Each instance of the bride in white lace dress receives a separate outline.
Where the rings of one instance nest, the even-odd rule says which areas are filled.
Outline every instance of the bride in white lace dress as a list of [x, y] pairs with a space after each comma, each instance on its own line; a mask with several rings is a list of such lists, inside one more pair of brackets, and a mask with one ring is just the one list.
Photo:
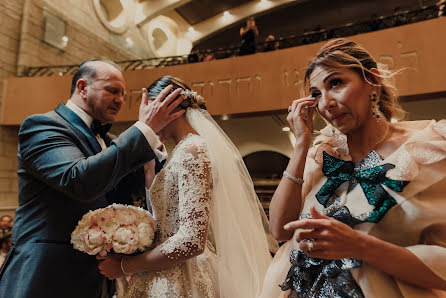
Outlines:
[[180, 107], [186, 110], [185, 114], [167, 126], [159, 134], [161, 139], [172, 138], [177, 144], [163, 168], [156, 176], [153, 183], [146, 170], [146, 184], [152, 184], [149, 193], [150, 203], [159, 229], [153, 249], [137, 256], [114, 255], [103, 261], [100, 267], [102, 273], [111, 279], [132, 273], [128, 286], [120, 296], [129, 297], [200, 297], [253, 298], [259, 296], [264, 276], [271, 260], [264, 225], [266, 221], [265, 215], [257, 198], [251, 180], [241, 157], [234, 145], [205, 110], [203, 98], [193, 91], [181, 80], [168, 76], [155, 81], [148, 89], [150, 99], [154, 99], [168, 84], [181, 89], [184, 99]]

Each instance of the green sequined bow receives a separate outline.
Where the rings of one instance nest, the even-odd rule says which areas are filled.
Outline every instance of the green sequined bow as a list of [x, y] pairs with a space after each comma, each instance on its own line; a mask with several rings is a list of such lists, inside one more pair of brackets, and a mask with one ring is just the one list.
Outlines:
[[365, 170], [354, 173], [354, 163], [351, 161], [345, 161], [332, 156], [323, 151], [323, 166], [322, 170], [324, 174], [328, 179], [316, 195], [317, 200], [326, 207], [329, 200], [339, 186], [345, 182], [353, 179], [357, 181], [361, 187], [370, 205], [374, 205], [375, 208], [365, 221], [375, 223], [379, 222], [390, 208], [396, 204], [395, 199], [388, 194], [382, 186], [382, 184], [397, 192], [401, 192], [409, 182], [394, 180], [386, 177], [386, 172], [396, 166], [388, 163]]

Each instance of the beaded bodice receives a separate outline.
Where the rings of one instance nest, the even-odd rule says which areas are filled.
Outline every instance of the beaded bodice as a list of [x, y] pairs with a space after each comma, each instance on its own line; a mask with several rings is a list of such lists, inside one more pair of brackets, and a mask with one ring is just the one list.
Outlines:
[[211, 198], [212, 182], [210, 167], [210, 162], [206, 145], [202, 139], [196, 135], [190, 134], [178, 144], [172, 153], [164, 168], [157, 176], [150, 191], [150, 200], [159, 231], [158, 243], [162, 243], [162, 251], [170, 258], [176, 258], [180, 255], [187, 256], [192, 248], [201, 250], [206, 243], [206, 235], [212, 202]]
[[150, 190], [150, 201], [158, 229], [154, 245], [160, 247], [162, 253], [172, 260], [177, 260], [178, 264], [164, 270], [156, 271], [149, 271], [133, 275], [125, 297], [166, 297], [178, 298], [189, 297], [202, 297], [210, 298], [216, 296], [215, 276], [216, 256], [207, 237], [208, 224], [210, 219], [212, 206], [212, 178], [210, 161], [206, 143], [199, 135], [189, 134], [176, 146], [164, 167], [157, 175]]

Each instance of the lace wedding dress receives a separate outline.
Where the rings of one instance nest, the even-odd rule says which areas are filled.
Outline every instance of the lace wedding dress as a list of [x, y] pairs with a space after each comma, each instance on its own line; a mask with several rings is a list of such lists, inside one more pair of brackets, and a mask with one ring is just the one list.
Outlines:
[[[171, 268], [155, 272], [151, 271], [132, 275], [126, 297], [148, 297], [153, 298], [172, 297], [217, 297], [218, 290], [217, 273], [217, 258], [214, 247], [207, 233], [207, 227], [212, 206], [212, 187], [211, 166], [206, 144], [200, 136], [190, 134], [178, 143], [162, 171], [157, 175], [150, 190], [150, 201], [159, 230], [155, 244], [162, 246], [162, 251], [168, 258], [186, 260]], [[189, 257], [205, 249], [203, 253], [193, 258]]]
[[236, 147], [205, 110], [187, 109], [186, 118], [198, 135], [190, 134], [177, 144], [162, 171], [158, 173], [150, 190], [150, 201], [159, 230], [155, 243], [167, 257], [177, 261], [175, 266], [161, 271], [150, 271], [133, 275], [125, 293], [126, 297], [138, 297], [161, 298], [165, 297], [222, 298], [257, 298], [262, 288], [264, 276], [271, 261], [265, 230], [268, 230], [268, 223], [262, 207], [255, 193], [251, 178]]

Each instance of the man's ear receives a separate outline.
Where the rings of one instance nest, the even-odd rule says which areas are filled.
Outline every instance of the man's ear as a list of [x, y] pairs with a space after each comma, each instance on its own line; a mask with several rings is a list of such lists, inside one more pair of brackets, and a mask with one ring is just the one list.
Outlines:
[[86, 89], [88, 84], [86, 80], [84, 79], [79, 79], [76, 83], [76, 88], [83, 99], [85, 99], [87, 92], [87, 90]]

